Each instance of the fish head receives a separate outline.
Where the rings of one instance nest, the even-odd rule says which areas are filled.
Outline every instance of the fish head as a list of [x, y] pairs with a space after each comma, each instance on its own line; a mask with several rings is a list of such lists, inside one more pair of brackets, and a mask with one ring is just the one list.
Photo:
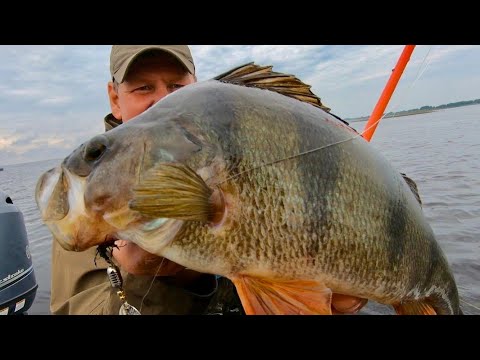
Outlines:
[[130, 204], [134, 196], [134, 190], [150, 170], [162, 164], [188, 163], [194, 169], [203, 169], [206, 178], [210, 174], [205, 171], [207, 159], [212, 159], [214, 153], [213, 148], [201, 135], [201, 130], [188, 119], [191, 115], [170, 108], [152, 107], [137, 117], [124, 124], [103, 134], [97, 135], [79, 146], [56, 167], [43, 174], [38, 180], [35, 197], [43, 220], [62, 247], [71, 251], [82, 251], [105, 242], [117, 239], [121, 236], [137, 238], [144, 238], [153, 231], [157, 237], [170, 228], [178, 230], [182, 222], [178, 219], [157, 218], [131, 208]]

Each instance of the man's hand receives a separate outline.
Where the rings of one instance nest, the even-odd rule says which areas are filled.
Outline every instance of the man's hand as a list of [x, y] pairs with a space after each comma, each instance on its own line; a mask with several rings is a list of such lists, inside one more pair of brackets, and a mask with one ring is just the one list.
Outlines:
[[114, 243], [119, 247], [114, 247], [113, 252], [113, 256], [119, 264], [120, 268], [134, 275], [168, 276], [172, 276], [186, 268], [169, 260], [152, 254], [144, 250], [137, 245], [131, 242], [123, 240], [118, 240]]

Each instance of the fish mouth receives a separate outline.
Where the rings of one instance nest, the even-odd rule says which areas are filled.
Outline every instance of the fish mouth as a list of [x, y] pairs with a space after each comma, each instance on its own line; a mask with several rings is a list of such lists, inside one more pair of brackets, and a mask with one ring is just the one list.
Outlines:
[[183, 221], [164, 218], [148, 218], [129, 208], [128, 202], [118, 209], [106, 212], [87, 209], [84, 197], [87, 184], [87, 178], [73, 174], [63, 167], [59, 166], [42, 175], [37, 184], [36, 195], [37, 204], [40, 210], [42, 219], [49, 229], [57, 242], [66, 250], [80, 252], [99, 245], [111, 244], [120, 239], [133, 242], [148, 251], [154, 253], [161, 252], [164, 247], [171, 242], [181, 228]]
[[[42, 175], [37, 184], [35, 197], [40, 211], [42, 220], [51, 232], [55, 240], [67, 251], [83, 251], [93, 246], [103, 243], [108, 237], [115, 236], [116, 228], [104, 220], [102, 214], [86, 210], [84, 197], [87, 181], [86, 177], [82, 177], [74, 174], [64, 167], [60, 165]], [[121, 218], [125, 222], [125, 215]]]
[[48, 171], [41, 176], [36, 185], [35, 198], [38, 207], [41, 213], [42, 220], [46, 222], [58, 221], [63, 219], [68, 214], [69, 210], [68, 192], [70, 187], [68, 179], [61, 166], [59, 166]]

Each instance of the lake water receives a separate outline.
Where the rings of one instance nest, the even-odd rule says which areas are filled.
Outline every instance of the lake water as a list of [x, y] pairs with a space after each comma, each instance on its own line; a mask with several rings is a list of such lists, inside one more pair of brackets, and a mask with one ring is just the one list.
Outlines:
[[[416, 181], [423, 203], [423, 209], [452, 268], [459, 287], [464, 314], [480, 314], [480, 109], [480, 105], [475, 105], [443, 110], [437, 112], [382, 120], [376, 131], [371, 143], [389, 159], [399, 171], [403, 172]], [[23, 213], [25, 219], [36, 277], [39, 285], [35, 301], [28, 314], [49, 314], [51, 245], [52, 239], [47, 227], [42, 224], [34, 198], [34, 191], [37, 180], [42, 173], [58, 164], [60, 160], [49, 160], [41, 162], [4, 166], [4, 171], [0, 171], [0, 189], [9, 194], [15, 204]], [[370, 302], [361, 314], [392, 314], [392, 309]], [[358, 130], [362, 130], [366, 122], [355, 122], [350, 124]]]

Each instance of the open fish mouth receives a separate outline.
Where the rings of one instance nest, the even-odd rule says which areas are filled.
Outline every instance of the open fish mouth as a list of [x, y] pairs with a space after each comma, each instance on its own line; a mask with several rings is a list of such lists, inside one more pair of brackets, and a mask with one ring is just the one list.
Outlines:
[[[116, 238], [117, 231], [127, 226], [136, 219], [135, 212], [122, 210], [114, 213], [104, 214], [86, 209], [84, 196], [87, 185], [87, 179], [72, 173], [63, 166], [59, 166], [42, 175], [37, 184], [36, 199], [43, 220], [54, 236], [64, 249], [71, 251], [81, 251], [104, 242], [107, 239]], [[105, 217], [115, 221], [106, 222]]]
[[37, 183], [36, 190], [36, 201], [40, 210], [42, 219], [45, 222], [49, 222], [62, 220], [69, 213], [69, 206], [68, 193], [69, 187], [68, 178], [60, 166], [50, 170], [44, 174], [42, 176]]
[[[61, 165], [45, 173], [37, 182], [36, 199], [43, 220], [62, 247], [69, 251], [83, 251], [91, 247], [107, 243], [112, 243], [119, 239], [131, 241], [153, 253], [159, 253], [163, 247], [172, 241], [183, 224], [182, 220], [159, 217], [147, 216], [138, 212], [130, 207], [130, 200], [127, 195], [119, 208], [111, 210], [105, 207], [89, 206], [85, 199], [85, 194], [88, 189], [88, 182], [87, 177], [78, 176]], [[103, 201], [109, 201], [106, 197]]]

